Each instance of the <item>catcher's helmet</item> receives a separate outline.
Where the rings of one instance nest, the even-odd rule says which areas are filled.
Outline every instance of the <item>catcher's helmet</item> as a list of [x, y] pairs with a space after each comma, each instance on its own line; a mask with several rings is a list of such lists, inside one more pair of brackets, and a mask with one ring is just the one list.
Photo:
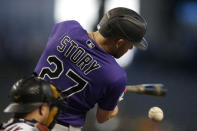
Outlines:
[[134, 11], [130, 9], [122, 7], [120, 7], [112, 9], [105, 14], [98, 25], [97, 26], [99, 32], [105, 37], [112, 37], [121, 38], [128, 41], [133, 43], [135, 47], [140, 48], [138, 49], [146, 50], [148, 46], [147, 42], [144, 37], [146, 31], [147, 25], [145, 19]]
[[59, 89], [54, 86], [53, 84], [46, 81], [38, 78], [36, 77], [32, 77], [28, 78], [22, 79], [16, 82], [12, 87], [10, 93], [11, 103], [5, 108], [4, 112], [9, 113], [27, 113], [31, 112], [40, 106], [44, 103], [53, 104], [59, 101], [60, 97]]

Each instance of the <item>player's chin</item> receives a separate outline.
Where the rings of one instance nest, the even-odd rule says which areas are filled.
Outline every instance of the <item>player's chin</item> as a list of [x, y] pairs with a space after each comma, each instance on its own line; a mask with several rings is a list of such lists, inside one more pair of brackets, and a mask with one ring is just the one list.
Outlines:
[[118, 59], [124, 55], [126, 53], [118, 53], [120, 54], [116, 54], [113, 56], [117, 59]]
[[127, 51], [120, 50], [122, 51], [117, 51], [113, 53], [110, 54], [117, 59], [118, 59], [123, 56], [126, 52]]
[[114, 55], [115, 58], [118, 59], [123, 55]]

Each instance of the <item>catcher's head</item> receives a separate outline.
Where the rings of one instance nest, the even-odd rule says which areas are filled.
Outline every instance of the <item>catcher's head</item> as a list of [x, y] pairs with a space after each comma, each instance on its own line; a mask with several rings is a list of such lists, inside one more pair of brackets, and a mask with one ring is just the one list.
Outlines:
[[5, 108], [4, 112], [9, 113], [22, 114], [29, 113], [33, 111], [38, 108], [44, 104], [48, 104], [46, 105], [50, 106], [50, 112], [48, 117], [49, 121], [46, 123], [48, 127], [52, 122], [53, 122], [54, 118], [57, 114], [58, 113], [58, 109], [57, 104], [60, 104], [58, 103], [62, 102], [62, 98], [60, 94], [60, 91], [56, 86], [51, 83], [41, 79], [37, 77], [30, 77], [28, 78], [22, 79], [16, 82], [12, 87], [10, 93], [11, 103]]
[[145, 50], [147, 49], [148, 45], [144, 37], [146, 31], [147, 25], [145, 19], [134, 11], [130, 9], [122, 7], [118, 7], [110, 10], [104, 15], [97, 27], [99, 32], [106, 38], [111, 37], [113, 37], [123, 39], [133, 44], [134, 44], [134, 46], [140, 49]]

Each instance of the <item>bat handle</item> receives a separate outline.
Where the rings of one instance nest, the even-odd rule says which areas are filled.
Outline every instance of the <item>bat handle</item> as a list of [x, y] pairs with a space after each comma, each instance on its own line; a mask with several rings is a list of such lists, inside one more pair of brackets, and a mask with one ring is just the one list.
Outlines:
[[128, 92], [126, 91], [130, 92], [137, 93], [142, 93], [146, 90], [145, 89], [143, 86], [139, 85], [135, 86], [130, 86], [129, 89], [126, 87], [124, 92]]

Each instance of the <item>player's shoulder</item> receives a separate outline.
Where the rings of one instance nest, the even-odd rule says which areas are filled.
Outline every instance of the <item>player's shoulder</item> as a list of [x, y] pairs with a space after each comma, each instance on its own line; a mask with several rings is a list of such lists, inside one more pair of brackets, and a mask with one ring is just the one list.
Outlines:
[[82, 26], [79, 24], [80, 23], [74, 20], [67, 20], [69, 21], [64, 21], [57, 23], [54, 24], [50, 37], [55, 37], [55, 38], [59, 36], [60, 37], [63, 35], [61, 34], [65, 34], [69, 35], [68, 34], [70, 35], [71, 32], [77, 32], [74, 30], [78, 29], [76, 30], [82, 30]]
[[19, 131], [38, 131], [38, 129], [33, 126], [29, 125], [25, 123], [23, 123], [19, 122], [21, 123], [16, 123], [11, 125], [7, 127], [6, 128], [5, 130], [13, 131], [11, 130], [16, 131], [14, 130]]
[[67, 28], [71, 28], [77, 26], [81, 27], [79, 22], [75, 20], [66, 20], [68, 21], [63, 21], [55, 24], [55, 26], [62, 27], [62, 26], [65, 27], [66, 25]]
[[67, 20], [69, 21], [65, 21], [57, 23], [54, 25], [52, 33], [53, 35], [55, 32], [56, 36], [58, 33], [59, 35], [67, 33], [65, 34], [69, 35], [67, 34], [71, 35], [71, 33], [75, 35], [83, 31], [84, 30], [83, 28], [78, 21], [72, 20]]

